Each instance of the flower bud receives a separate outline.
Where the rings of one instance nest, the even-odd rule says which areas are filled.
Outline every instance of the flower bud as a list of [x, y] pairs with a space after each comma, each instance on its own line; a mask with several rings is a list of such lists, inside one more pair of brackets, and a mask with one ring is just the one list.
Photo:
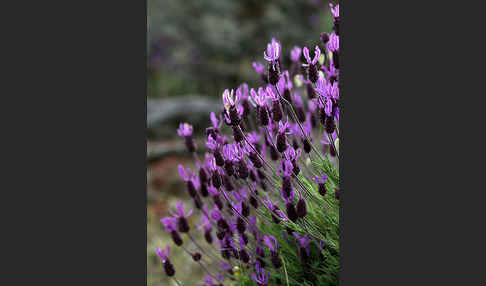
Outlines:
[[273, 266], [277, 269], [281, 267], [282, 265], [282, 263], [280, 258], [277, 252], [273, 251], [271, 251], [271, 261]]
[[177, 221], [178, 231], [182, 233], [187, 233], [189, 230], [189, 226], [187, 221], [185, 217], [181, 216], [177, 218]]
[[286, 205], [286, 209], [288, 218], [293, 222], [295, 222], [297, 220], [298, 216], [295, 208], [292, 202], [287, 202]]
[[238, 126], [233, 125], [232, 127], [234, 140], [237, 142], [239, 142], [243, 141], [244, 137], [243, 133], [241, 131], [239, 127], [238, 129]]
[[297, 204], [297, 216], [301, 218], [305, 217], [307, 213], [306, 204], [304, 199], [302, 198], [300, 198]]
[[213, 240], [211, 233], [211, 231], [205, 231], [204, 235], [205, 239], [208, 244], [212, 244]]
[[164, 264], [163, 262], [164, 269], [168, 277], [174, 276], [175, 272], [174, 268], [170, 261], [168, 260], [166, 260]]
[[320, 38], [320, 39], [325, 46], [329, 40], [329, 36], [328, 33], [325, 32], [321, 33]]
[[218, 172], [216, 171], [215, 170], [212, 174], [212, 183], [214, 187], [218, 189], [221, 185], [221, 178]]
[[233, 162], [230, 160], [226, 160], [224, 164], [224, 169], [227, 175], [229, 176], [233, 176], [234, 174]]
[[217, 166], [221, 166], [220, 167], [224, 165], [225, 161], [220, 150], [218, 149], [217, 148], [214, 152], [214, 156], [215, 160]]
[[206, 184], [205, 183], [201, 183], [200, 192], [203, 197], [207, 197], [209, 195]]
[[187, 190], [189, 194], [191, 197], [195, 197], [197, 193], [194, 185], [192, 181], [190, 180], [188, 181], [187, 182]]
[[323, 196], [324, 197], [327, 191], [324, 183], [319, 183], [318, 188], [319, 194]]
[[177, 246], [181, 246], [183, 244], [183, 240], [181, 238], [179, 234], [176, 230], [173, 230], [171, 233], [171, 237], [173, 241]]
[[188, 152], [192, 153], [196, 151], [195, 146], [192, 136], [185, 136], [185, 144], [188, 151]]
[[311, 146], [308, 140], [306, 139], [304, 139], [302, 140], [304, 152], [306, 153], [310, 153], [311, 149]]
[[198, 261], [201, 259], [201, 254], [197, 252], [193, 253], [192, 256], [193, 260], [197, 262]]
[[274, 64], [269, 64], [268, 73], [268, 82], [273, 85], [277, 84], [277, 83], [279, 80], [280, 76], [279, 71], [276, 65]]
[[284, 152], [287, 148], [287, 144], [286, 137], [284, 133], [278, 133], [277, 138], [277, 149], [280, 153]]

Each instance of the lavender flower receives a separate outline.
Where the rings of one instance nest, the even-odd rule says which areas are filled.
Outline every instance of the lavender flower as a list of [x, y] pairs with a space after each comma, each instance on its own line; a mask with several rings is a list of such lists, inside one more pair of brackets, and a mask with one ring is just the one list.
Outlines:
[[278, 247], [277, 241], [275, 237], [270, 235], [271, 236], [264, 236], [264, 241], [267, 246], [270, 250], [271, 254], [271, 261], [273, 266], [278, 269], [279, 268], [283, 265], [282, 264], [281, 260], [277, 251], [277, 247]]
[[173, 215], [177, 220], [178, 230], [183, 233], [186, 232], [186, 234], [189, 230], [189, 226], [186, 219], [188, 217], [192, 214], [193, 211], [191, 209], [186, 215], [186, 212], [184, 211], [182, 202], [178, 202], [176, 203], [177, 207], [177, 212], [174, 214]]
[[259, 286], [266, 286], [268, 282], [269, 277], [269, 273], [267, 272], [261, 267], [259, 262], [258, 261], [255, 265], [255, 270], [256, 274], [254, 273], [252, 273], [250, 274], [253, 280], [256, 281]]
[[309, 49], [306, 47], [303, 48], [303, 53], [307, 63], [302, 65], [309, 68], [307, 70], [308, 78], [312, 83], [316, 83], [316, 82], [318, 78], [317, 66], [316, 65], [318, 62], [321, 52], [318, 46], [315, 46], [315, 54], [313, 59], [311, 59], [309, 53]]
[[159, 256], [161, 260], [164, 267], [165, 273], [166, 271], [167, 276], [171, 277], [172, 276], [176, 273], [175, 272], [174, 268], [169, 259], [170, 249], [170, 248], [168, 245], [166, 248], [166, 251], [162, 250], [157, 247], [156, 250], [157, 255]]
[[264, 53], [264, 59], [268, 61], [269, 62], [268, 71], [268, 82], [273, 85], [274, 85], [278, 82], [280, 75], [280, 64], [279, 60], [280, 54], [280, 47], [281, 49], [280, 43], [275, 40], [275, 38], [272, 38], [272, 42], [267, 45], [267, 49]]
[[180, 123], [180, 126], [178, 130], [177, 131], [179, 136], [184, 137], [187, 150], [191, 153], [195, 152], [195, 145], [193, 139], [192, 140], [193, 127], [187, 123]]
[[310, 250], [309, 250], [308, 246], [310, 242], [310, 239], [306, 236], [304, 236], [300, 237], [296, 232], [292, 232], [293, 236], [295, 237], [297, 241], [297, 245], [299, 248], [299, 254], [302, 261], [302, 262], [306, 263], [309, 257]]

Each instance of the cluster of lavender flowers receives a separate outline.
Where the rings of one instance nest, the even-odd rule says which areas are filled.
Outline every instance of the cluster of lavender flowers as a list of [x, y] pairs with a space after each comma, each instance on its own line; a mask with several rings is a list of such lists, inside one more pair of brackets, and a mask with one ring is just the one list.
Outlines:
[[[302, 263], [309, 263], [309, 248], [312, 243], [319, 251], [320, 258], [326, 245], [325, 234], [313, 235], [307, 219], [309, 203], [319, 207], [331, 195], [338, 201], [340, 192], [337, 186], [330, 192], [326, 186], [328, 174], [308, 162], [331, 157], [335, 165], [339, 158], [338, 139], [339, 99], [339, 6], [330, 4], [334, 25], [332, 34], [322, 33], [319, 44], [314, 47], [295, 47], [290, 51], [291, 67], [286, 71], [282, 64], [282, 49], [279, 41], [272, 39], [263, 55], [268, 67], [259, 62], [254, 62], [253, 67], [263, 81], [262, 86], [253, 88], [244, 83], [235, 90], [226, 89], [222, 95], [224, 107], [220, 114], [210, 113], [211, 126], [206, 129], [206, 152], [203, 159], [199, 158], [193, 138], [193, 127], [186, 123], [181, 123], [178, 134], [185, 138], [186, 149], [193, 154], [196, 161], [197, 171], [179, 165], [180, 176], [186, 183], [188, 195], [193, 199], [195, 208], [201, 212], [201, 222], [193, 229], [187, 219], [193, 211], [185, 211], [181, 202], [177, 203], [177, 211], [160, 220], [176, 246], [184, 249], [207, 273], [202, 285], [222, 285], [227, 279], [235, 281], [243, 269], [249, 269], [250, 276], [259, 286], [268, 285], [271, 271], [282, 271], [283, 262], [281, 248], [276, 237], [263, 229], [261, 224], [283, 226], [285, 239], [292, 242]], [[174, 277], [176, 272], [169, 259], [169, 246], [165, 251], [157, 249], [167, 276]], [[191, 235], [191, 230], [200, 232], [208, 245], [203, 247]], [[183, 235], [193, 242], [197, 250], [192, 251], [186, 246]], [[304, 86], [306, 97], [301, 97], [294, 84]], [[318, 192], [311, 192], [307, 179], [314, 184]], [[231, 135], [225, 135], [225, 129], [231, 130]], [[300, 230], [309, 230], [306, 234]]]

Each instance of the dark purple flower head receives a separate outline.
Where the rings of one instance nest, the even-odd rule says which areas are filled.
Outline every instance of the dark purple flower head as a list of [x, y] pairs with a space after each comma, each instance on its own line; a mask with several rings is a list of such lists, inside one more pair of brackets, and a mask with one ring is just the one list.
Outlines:
[[330, 34], [329, 38], [329, 42], [327, 43], [327, 47], [331, 52], [335, 52], [339, 50], [339, 36], [337, 35], [334, 32]]
[[270, 235], [271, 236], [264, 236], [264, 242], [271, 251], [276, 251], [278, 246], [276, 238], [274, 236]]
[[329, 3], [330, 8], [331, 12], [331, 14], [332, 14], [334, 18], [339, 18], [339, 4], [338, 4], [334, 7], [335, 6], [331, 3]]
[[313, 180], [318, 183], [320, 184], [324, 184], [328, 176], [328, 175], [324, 173], [323, 174], [321, 170], [320, 172], [320, 176], [313, 177], [312, 180]]
[[301, 53], [302, 49], [300, 47], [296, 46], [295, 45], [291, 51], [290, 56], [290, 57], [293, 62], [298, 62], [301, 56]]
[[303, 53], [305, 58], [307, 62], [308, 63], [302, 65], [305, 66], [315, 65], [318, 61], [321, 54], [321, 52], [318, 46], [316, 44], [315, 49], [315, 54], [313, 59], [311, 60], [309, 53], [309, 49], [306, 47], [303, 48]]
[[251, 273], [251, 275], [252, 279], [258, 283], [260, 285], [267, 285], [267, 284], [269, 277], [269, 272], [265, 272], [265, 270], [261, 267], [259, 262], [258, 261], [255, 265], [255, 269], [256, 275], [255, 273]]
[[190, 124], [186, 123], [180, 123], [180, 125], [177, 131], [179, 136], [184, 137], [192, 136], [193, 131], [193, 127]]
[[267, 49], [268, 50], [264, 51], [264, 59], [271, 63], [273, 63], [279, 59], [280, 55], [281, 48], [280, 43], [275, 40], [273, 37], [271, 43], [268, 43], [267, 45]]
[[187, 168], [187, 170], [180, 164], [178, 165], [179, 173], [180, 175], [183, 180], [187, 182], [190, 181], [193, 183], [195, 188], [198, 188], [200, 184], [199, 180], [196, 174], [193, 173], [190, 168]]
[[252, 65], [256, 72], [260, 75], [264, 75], [264, 65], [260, 62], [253, 62]]
[[170, 251], [170, 247], [168, 246], [166, 246], [166, 250], [165, 251], [160, 249], [157, 246], [156, 251], [157, 255], [161, 258], [163, 264], [165, 264], [169, 259]]
[[164, 226], [166, 231], [170, 233], [171, 232], [177, 229], [175, 222], [175, 219], [169, 216], [167, 216], [165, 217], [160, 219], [160, 221]]

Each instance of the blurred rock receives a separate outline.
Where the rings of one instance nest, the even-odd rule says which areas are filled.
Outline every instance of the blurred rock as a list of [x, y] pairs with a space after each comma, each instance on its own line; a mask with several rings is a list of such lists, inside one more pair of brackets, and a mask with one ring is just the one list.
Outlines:
[[189, 96], [181, 96], [164, 99], [147, 99], [147, 117], [148, 139], [158, 139], [177, 136], [177, 129], [180, 122], [185, 122], [194, 125], [194, 137], [202, 136], [206, 127], [210, 124], [209, 116], [210, 112], [219, 112], [223, 105], [217, 100], [205, 96], [191, 95]]

